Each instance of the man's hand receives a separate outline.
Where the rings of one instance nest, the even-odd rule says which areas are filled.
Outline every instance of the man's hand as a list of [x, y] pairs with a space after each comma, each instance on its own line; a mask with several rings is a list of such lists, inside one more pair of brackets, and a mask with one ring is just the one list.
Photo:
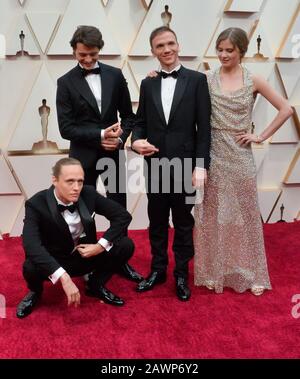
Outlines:
[[113, 151], [117, 149], [118, 149], [120, 142], [118, 137], [116, 138], [109, 138], [102, 140], [101, 145], [102, 146], [104, 150], [109, 151]]
[[192, 183], [193, 187], [197, 188], [195, 189], [203, 188], [207, 183], [207, 173], [206, 169], [198, 167], [195, 167], [194, 172], [193, 170]]
[[120, 142], [119, 137], [122, 135], [123, 131], [121, 128], [119, 123], [116, 123], [105, 129], [104, 133], [104, 137], [101, 142], [101, 145], [105, 151], [113, 151], [119, 148]]
[[112, 125], [104, 130], [104, 139], [111, 138], [117, 138], [121, 136], [123, 132], [123, 130], [121, 128], [119, 123], [116, 123]]
[[89, 258], [97, 255], [105, 251], [105, 250], [100, 244], [96, 243], [97, 244], [81, 244], [76, 247], [82, 258]]
[[67, 297], [68, 301], [68, 306], [74, 304], [75, 308], [80, 305], [80, 294], [79, 290], [72, 280], [70, 276], [65, 272], [60, 278], [60, 280], [62, 284], [63, 289]]
[[156, 147], [145, 140], [140, 139], [133, 142], [132, 147], [132, 149], [136, 151], [140, 154], [144, 156], [150, 156], [159, 151]]

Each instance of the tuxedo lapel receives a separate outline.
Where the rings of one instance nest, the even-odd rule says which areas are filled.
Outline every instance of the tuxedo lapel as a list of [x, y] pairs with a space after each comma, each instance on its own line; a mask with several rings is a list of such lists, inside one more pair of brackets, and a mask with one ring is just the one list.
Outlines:
[[[65, 220], [62, 216], [58, 209], [56, 200], [54, 196], [54, 188], [53, 186], [48, 189], [46, 197], [47, 197], [47, 201], [50, 212], [51, 215], [59, 227], [59, 228], [63, 233], [69, 241], [68, 242], [74, 245], [73, 239], [68, 226]], [[81, 196], [78, 201], [78, 211], [80, 215], [81, 221], [89, 243], [96, 242], [96, 228], [94, 220], [91, 216], [89, 211], [84, 202]]]
[[111, 74], [109, 70], [103, 65], [100, 62], [101, 76], [101, 113], [103, 118], [105, 118], [105, 114], [107, 111], [111, 102], [112, 96], [113, 84], [112, 86], [113, 80], [113, 78], [111, 78]]
[[158, 76], [155, 78], [151, 79], [152, 81], [152, 93], [153, 101], [162, 120], [165, 126], [166, 126], [166, 122], [162, 104], [161, 93], [161, 78], [162, 77]]
[[88, 209], [82, 198], [80, 197], [78, 201], [78, 209], [81, 219], [82, 224], [87, 238], [87, 241], [89, 241], [89, 243], [95, 243], [96, 241], [95, 236], [96, 238], [96, 228], [94, 219], [92, 218]]
[[68, 226], [58, 209], [57, 202], [54, 196], [54, 188], [53, 186], [48, 189], [46, 197], [47, 197], [47, 201], [50, 213], [53, 218], [59, 227], [59, 228], [66, 237], [66, 238], [70, 240], [69, 242], [73, 245], [73, 240]]
[[182, 99], [187, 85], [188, 79], [187, 75], [185, 71], [184, 67], [181, 67], [178, 77], [175, 89], [174, 95], [170, 112], [169, 120], [169, 124], [172, 119], [178, 106]]
[[97, 103], [97, 102], [86, 80], [82, 74], [78, 65], [73, 72], [73, 83], [76, 88], [79, 92], [92, 107], [95, 111], [100, 118], [101, 116]]

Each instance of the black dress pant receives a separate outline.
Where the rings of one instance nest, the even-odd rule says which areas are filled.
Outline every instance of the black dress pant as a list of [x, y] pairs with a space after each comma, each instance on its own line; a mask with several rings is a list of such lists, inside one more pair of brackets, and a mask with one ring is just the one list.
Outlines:
[[[91, 272], [89, 284], [95, 291], [100, 285], [104, 285], [118, 269], [130, 259], [134, 251], [134, 245], [132, 240], [127, 237], [122, 237], [112, 248], [109, 252], [105, 251], [94, 257], [88, 258], [82, 258], [77, 251], [70, 255], [55, 257], [57, 261], [66, 271], [71, 277], [84, 275]], [[36, 266], [28, 259], [26, 259], [23, 265], [23, 275], [30, 290], [36, 292], [41, 292], [43, 288], [43, 281], [49, 279], [42, 275], [37, 266]]]
[[[173, 175], [163, 170], [159, 175], [153, 175], [153, 171], [148, 177], [147, 184], [149, 227], [149, 235], [152, 257], [151, 270], [161, 273], [166, 273], [168, 262], [168, 233], [170, 212], [172, 212], [172, 219], [174, 227], [174, 235], [173, 248], [175, 259], [175, 263], [174, 276], [188, 278], [188, 264], [194, 255], [193, 236], [194, 219], [191, 213], [193, 206], [193, 202], [188, 200], [193, 200], [194, 192], [188, 194], [185, 189], [193, 188], [187, 186], [192, 184], [183, 182], [176, 182]], [[188, 182], [191, 181], [191, 173], [188, 178]], [[169, 180], [169, 185], [166, 186], [166, 180]]]
[[152, 260], [151, 267], [151, 271], [157, 271], [161, 273], [166, 273], [168, 262], [168, 236], [169, 220], [170, 210], [172, 213], [172, 218], [174, 226], [174, 232], [173, 249], [175, 257], [175, 262], [174, 277], [183, 277], [187, 279], [188, 275], [188, 263], [194, 255], [193, 238], [193, 233], [194, 219], [191, 213], [192, 205], [185, 203], [185, 195], [181, 194], [148, 194], [148, 214], [150, 223], [149, 226], [149, 236], [151, 247]]
[[[84, 183], [87, 185], [91, 185], [96, 188], [99, 174], [106, 190], [106, 194], [108, 198], [115, 201], [121, 205], [126, 209], [127, 205], [126, 190], [126, 167], [125, 150], [119, 150], [111, 152], [106, 152], [107, 154], [103, 157], [99, 157], [99, 159], [103, 159], [103, 165], [106, 167], [99, 169], [96, 168], [97, 163], [95, 163], [95, 167], [85, 168], [84, 167], [85, 179]], [[108, 158], [112, 160], [113, 164], [109, 166], [109, 172], [105, 163]], [[114, 170], [112, 168], [114, 164]]]

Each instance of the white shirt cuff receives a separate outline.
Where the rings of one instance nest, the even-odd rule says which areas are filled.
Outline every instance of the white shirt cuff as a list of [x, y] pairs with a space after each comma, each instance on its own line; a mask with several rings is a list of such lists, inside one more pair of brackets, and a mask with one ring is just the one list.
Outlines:
[[201, 172], [206, 171], [206, 169], [202, 167], [197, 167], [196, 165], [195, 169], [197, 173], [203, 173]]
[[103, 129], [101, 129], [101, 141], [103, 141], [105, 137], [105, 130]]
[[56, 283], [60, 278], [66, 271], [61, 267], [57, 269], [53, 274], [48, 277], [53, 284], [57, 284]]
[[99, 243], [107, 252], [113, 247], [113, 243], [110, 242], [103, 238], [99, 238], [101, 239], [98, 241], [98, 245]]

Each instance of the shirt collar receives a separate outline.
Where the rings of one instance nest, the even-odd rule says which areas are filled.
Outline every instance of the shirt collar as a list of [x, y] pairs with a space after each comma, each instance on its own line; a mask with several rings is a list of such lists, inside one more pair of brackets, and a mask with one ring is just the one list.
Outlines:
[[[90, 69], [98, 68], [99, 66], [99, 62], [97, 61], [93, 67]], [[79, 68], [80, 66], [83, 70], [85, 68], [78, 62]]]
[[58, 204], [64, 205], [66, 206], [71, 205], [74, 203], [72, 202], [71, 202], [67, 204], [63, 202], [58, 198], [56, 194], [55, 189], [52, 191], [54, 192], [54, 196]]
[[179, 64], [179, 65], [175, 67], [175, 68], [170, 71], [167, 71], [163, 69], [161, 71], [168, 73], [175, 71], [179, 71], [180, 67], [181, 69], [181, 64]]

